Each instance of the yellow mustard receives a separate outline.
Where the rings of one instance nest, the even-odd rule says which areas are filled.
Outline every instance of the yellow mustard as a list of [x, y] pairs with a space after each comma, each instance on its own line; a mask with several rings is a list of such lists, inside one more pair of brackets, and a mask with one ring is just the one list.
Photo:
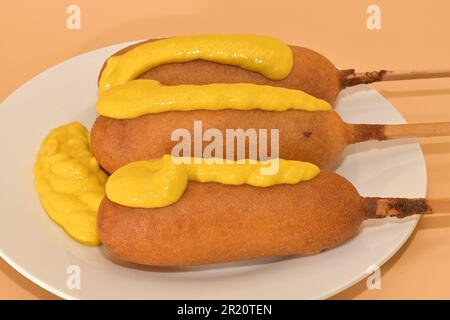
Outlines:
[[[173, 204], [181, 198], [189, 181], [206, 182], [214, 182], [223, 184], [238, 185], [247, 184], [258, 187], [267, 187], [279, 184], [294, 184], [313, 179], [321, 172], [316, 165], [305, 162], [279, 159], [275, 159], [264, 162], [246, 160], [236, 162], [219, 159], [173, 158], [168, 154], [159, 159], [139, 161], [130, 163], [115, 171], [110, 177], [106, 185], [106, 196], [113, 202], [129, 207], [154, 208], [167, 206]], [[264, 172], [264, 168], [268, 169], [276, 162], [276, 170], [270, 173]]]
[[138, 46], [121, 55], [110, 57], [100, 77], [99, 86], [99, 93], [134, 79], [146, 71], [163, 64], [191, 61], [201, 59], [225, 64], [238, 66], [248, 70], [260, 73], [270, 79], [277, 80], [285, 78], [291, 71], [293, 64], [293, 56], [292, 51], [287, 45], [272, 37], [257, 35], [198, 35], [169, 38], [150, 42]]
[[308, 111], [325, 111], [331, 109], [331, 105], [325, 101], [314, 97], [302, 91], [292, 89], [247, 83], [227, 84], [191, 85], [163, 86], [155, 80], [134, 80], [124, 84], [114, 87], [99, 96], [97, 103], [97, 112], [101, 115], [111, 118], [120, 119], [128, 119], [138, 117], [150, 113], [157, 113], [169, 111], [184, 111], [201, 109], [210, 110], [220, 110], [227, 109], [246, 110], [257, 109], [271, 111], [284, 111], [290, 109], [296, 109]]
[[89, 135], [88, 130], [78, 121], [53, 129], [42, 143], [35, 162], [34, 171], [35, 179], [34, 183], [42, 204], [49, 217], [62, 227], [71, 236], [79, 242], [91, 246], [100, 245], [100, 240], [97, 233], [97, 210], [105, 193], [104, 188], [107, 179], [107, 175], [100, 167], [90, 150]]

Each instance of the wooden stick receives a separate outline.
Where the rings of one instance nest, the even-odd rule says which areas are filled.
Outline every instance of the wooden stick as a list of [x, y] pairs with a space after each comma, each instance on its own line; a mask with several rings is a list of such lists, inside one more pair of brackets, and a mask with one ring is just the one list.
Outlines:
[[426, 137], [445, 136], [450, 135], [450, 122], [439, 122], [437, 123], [424, 123], [410, 124], [388, 125], [384, 125], [384, 134], [387, 139], [394, 139], [408, 137]]
[[397, 198], [388, 198], [368, 197], [363, 199], [363, 205], [367, 219], [375, 219], [389, 217], [403, 218], [409, 216], [417, 214], [425, 215], [430, 214], [445, 214], [450, 213], [450, 198], [433, 199], [415, 198], [417, 199]]
[[450, 136], [450, 122], [439, 122], [437, 123], [428, 123], [406, 124], [383, 125], [375, 124], [347, 124], [350, 128], [351, 135], [348, 144], [372, 140], [383, 140], [403, 138], [414, 137], [425, 137], [446, 136]]
[[436, 199], [428, 199], [427, 201], [428, 205], [432, 208], [433, 213], [450, 213], [450, 198], [440, 198]]
[[375, 219], [389, 217], [394, 217], [401, 218], [412, 215], [417, 214], [431, 214], [433, 211], [427, 202], [427, 200], [423, 198], [412, 199], [402, 198], [388, 198], [368, 197], [363, 199], [363, 205], [367, 219]]
[[369, 84], [374, 82], [387, 81], [405, 80], [422, 79], [441, 78], [450, 77], [450, 69], [431, 69], [429, 70], [409, 70], [399, 71], [381, 70], [369, 72], [351, 73], [346, 70], [341, 74], [344, 78], [343, 83], [345, 87], [353, 86], [361, 84]]

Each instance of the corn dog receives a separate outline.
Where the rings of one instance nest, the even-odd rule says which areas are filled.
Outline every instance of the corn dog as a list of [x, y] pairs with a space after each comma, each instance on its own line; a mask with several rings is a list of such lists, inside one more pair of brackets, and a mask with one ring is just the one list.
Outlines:
[[[337, 158], [344, 148], [353, 138], [352, 125], [344, 125], [336, 112], [305, 112], [289, 110], [284, 112], [267, 112], [259, 110], [245, 111], [246, 117], [242, 117], [242, 112], [234, 110], [225, 110], [218, 112], [202, 110], [183, 112], [170, 112], [148, 115], [129, 120], [117, 120], [105, 117], [99, 117], [91, 129], [91, 145], [93, 153], [100, 164], [107, 172], [113, 172], [118, 168], [132, 161], [157, 158], [166, 153], [170, 153], [176, 142], [171, 140], [171, 133], [178, 128], [185, 128], [193, 132], [194, 121], [202, 120], [203, 131], [213, 128], [219, 129], [225, 135], [226, 128], [241, 128], [245, 130], [249, 128], [275, 128], [279, 129], [280, 158], [301, 160], [311, 162], [321, 166], [327, 165]], [[271, 153], [271, 143], [269, 135], [267, 146]], [[248, 158], [248, 147], [244, 157]]]
[[[450, 77], [450, 70], [395, 71], [383, 70], [355, 73], [354, 69], [347, 69], [341, 70], [337, 68], [327, 58], [316, 52], [307, 48], [290, 45], [293, 57], [292, 71], [284, 79], [272, 80], [256, 72], [249, 71], [237, 66], [202, 60], [195, 60], [185, 63], [177, 63], [163, 64], [142, 73], [136, 77], [142, 79], [154, 79], [165, 85], [194, 84], [202, 85], [213, 83], [252, 83], [301, 90], [311, 95], [324, 100], [333, 105], [339, 92], [345, 88], [361, 84], [369, 84], [373, 82], [446, 77]], [[117, 51], [113, 56], [120, 56], [132, 49], [157, 40], [158, 39], [151, 39], [132, 45]], [[106, 61], [100, 71], [99, 79], [105, 67]]]
[[104, 246], [114, 257], [130, 262], [149, 265], [168, 266], [197, 265], [249, 259], [272, 256], [307, 254], [315, 254], [338, 245], [353, 237], [358, 231], [362, 222], [369, 218], [379, 218], [389, 215], [401, 217], [418, 213], [431, 213], [431, 209], [424, 199], [396, 199], [362, 198], [350, 182], [335, 173], [324, 171], [314, 179], [294, 185], [279, 185], [266, 188], [258, 188], [247, 185], [235, 186], [212, 183], [190, 183], [181, 199], [171, 206], [154, 209], [133, 208], [122, 206], [104, 198], [98, 211], [98, 230]]
[[[101, 116], [97, 118], [92, 128], [91, 135], [91, 143], [92, 151], [102, 167], [110, 173], [130, 162], [161, 157], [164, 153], [171, 153], [172, 149], [178, 142], [170, 138], [176, 128], [186, 128], [194, 138], [195, 122], [201, 120], [201, 126], [203, 133], [212, 128], [219, 130], [225, 139], [228, 128], [253, 129], [257, 130], [274, 128], [279, 130], [279, 157], [285, 159], [306, 161], [316, 164], [322, 168], [326, 168], [336, 160], [347, 145], [370, 140], [378, 140], [395, 139], [404, 137], [441, 136], [450, 134], [450, 123], [405, 124], [395, 125], [363, 124], [349, 124], [344, 122], [335, 111], [325, 111], [311, 112], [296, 110], [289, 110], [281, 112], [274, 112], [258, 110], [241, 111], [235, 110], [212, 111], [206, 110], [195, 110], [193, 111], [172, 111], [147, 115], [132, 119], [118, 120]], [[267, 133], [267, 142], [259, 140], [259, 146], [264, 142], [267, 147], [267, 155], [273, 156], [271, 148], [271, 135]], [[250, 147], [250, 142], [245, 140], [244, 157], [249, 159]], [[238, 141], [234, 145], [234, 158], [229, 160], [238, 160]], [[190, 144], [189, 151], [194, 155], [194, 143]], [[225, 158], [227, 144], [223, 142], [223, 154]], [[211, 142], [203, 140], [202, 145], [203, 149]], [[258, 159], [263, 160], [258, 154]]]

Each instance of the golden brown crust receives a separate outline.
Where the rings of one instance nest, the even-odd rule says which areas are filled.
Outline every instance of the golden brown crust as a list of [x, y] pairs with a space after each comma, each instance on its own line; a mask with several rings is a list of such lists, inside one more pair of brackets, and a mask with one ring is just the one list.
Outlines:
[[[91, 131], [91, 137], [92, 151], [102, 167], [110, 173], [129, 162], [160, 157], [164, 154], [170, 154], [176, 142], [171, 142], [171, 133], [178, 128], [186, 128], [193, 134], [194, 120], [202, 120], [203, 132], [209, 128], [216, 128], [220, 130], [225, 138], [225, 129], [244, 129], [279, 129], [279, 154], [280, 158], [312, 162], [322, 167], [329, 165], [340, 155], [346, 145], [351, 133], [347, 124], [343, 123], [337, 113], [333, 111], [315, 112], [292, 110], [281, 112], [275, 112], [256, 110], [247, 111], [231, 110], [215, 111], [197, 110], [195, 111], [177, 111], [146, 115], [138, 118], [127, 120], [117, 120], [104, 117], [98, 117]], [[248, 145], [246, 149], [248, 156]]]
[[133, 209], [116, 204], [105, 198], [100, 207], [98, 215], [98, 227], [101, 240], [109, 252], [118, 259], [141, 264], [165, 266], [197, 265], [283, 255], [313, 254], [335, 246], [347, 240], [356, 234], [364, 217], [361, 198], [353, 186], [345, 179], [331, 172], [324, 171], [314, 180], [294, 185], [282, 185], [266, 188], [258, 188], [246, 185], [240, 186], [233, 186], [210, 183], [190, 183], [183, 197], [172, 206], [156, 209]]
[[[165, 64], [150, 70], [141, 75], [139, 78], [146, 79], [154, 79], [166, 85], [191, 84], [226, 83], [250, 83], [270, 85], [302, 90], [314, 96], [325, 100], [332, 104], [335, 102], [337, 96], [343, 85], [342, 81], [347, 74], [338, 70], [328, 59], [317, 53], [309, 49], [296, 46], [290, 46], [293, 52], [294, 62], [292, 71], [284, 80], [271, 80], [257, 73], [245, 70], [239, 67], [221, 64], [200, 60], [184, 63]], [[123, 49], [113, 55], [120, 55], [137, 46], [155, 40], [149, 40], [136, 44]]]

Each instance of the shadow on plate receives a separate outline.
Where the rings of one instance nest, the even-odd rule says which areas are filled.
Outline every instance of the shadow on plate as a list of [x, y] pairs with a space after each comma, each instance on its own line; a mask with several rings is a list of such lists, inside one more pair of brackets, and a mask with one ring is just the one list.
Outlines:
[[[345, 159], [347, 157], [353, 154], [362, 153], [374, 150], [379, 150], [383, 149], [396, 148], [400, 146], [408, 145], [417, 143], [417, 140], [414, 138], [402, 138], [402, 139], [379, 141], [368, 141], [355, 144], [348, 145], [344, 150], [344, 151], [335, 162], [332, 163], [327, 169], [334, 171], [338, 169]], [[448, 146], [450, 152], [450, 142]]]
[[116, 258], [102, 245], [101, 252], [104, 257], [114, 263], [127, 268], [144, 271], [164, 273], [193, 272], [229, 269], [240, 267], [253, 267], [270, 265], [271, 264], [285, 261], [295, 259], [302, 257], [301, 255], [283, 256], [272, 257], [248, 260], [236, 262], [221, 263], [195, 266], [182, 266], [178, 267], [172, 266], [165, 267], [161, 266], [149, 266], [122, 261]]

